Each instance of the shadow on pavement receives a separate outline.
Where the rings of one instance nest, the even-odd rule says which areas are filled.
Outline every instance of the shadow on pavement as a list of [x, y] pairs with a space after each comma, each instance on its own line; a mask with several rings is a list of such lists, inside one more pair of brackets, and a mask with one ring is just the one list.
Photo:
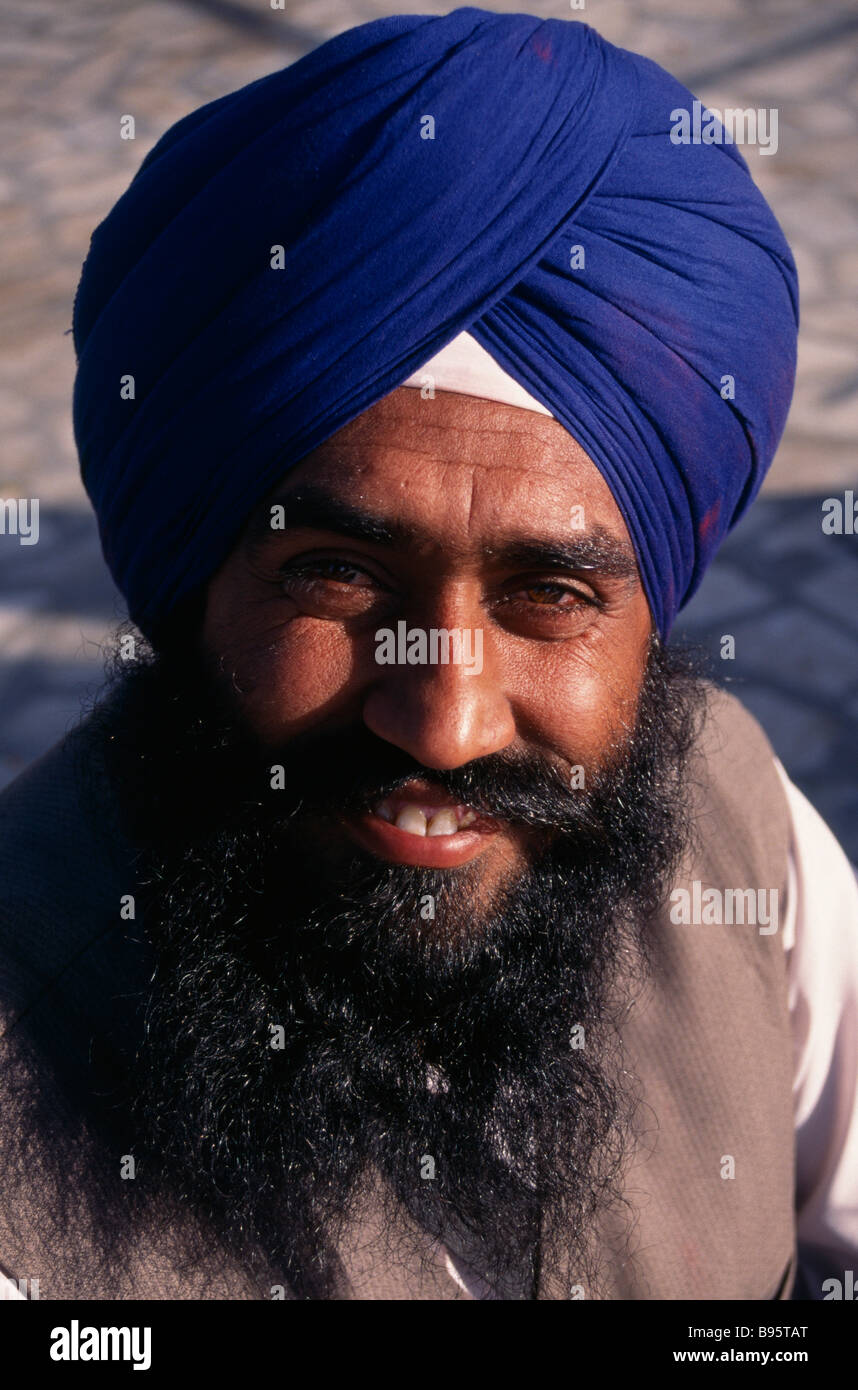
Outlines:
[[[725, 543], [698, 593], [682, 614], [673, 633], [697, 643], [705, 650], [713, 677], [730, 688], [761, 723], [789, 774], [827, 821], [854, 863], [858, 861], [858, 741], [855, 731], [858, 714], [858, 535], [827, 535], [822, 532], [822, 496], [802, 495], [759, 499]], [[735, 638], [735, 659], [721, 658], [723, 637]]]

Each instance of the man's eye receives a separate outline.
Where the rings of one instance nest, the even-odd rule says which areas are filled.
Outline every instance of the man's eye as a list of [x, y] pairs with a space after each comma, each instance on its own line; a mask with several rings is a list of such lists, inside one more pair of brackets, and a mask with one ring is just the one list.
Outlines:
[[346, 621], [376, 613], [387, 600], [387, 589], [376, 576], [353, 561], [338, 556], [328, 557], [297, 558], [281, 567], [278, 577], [280, 592], [304, 615], [330, 621]]
[[593, 593], [570, 585], [548, 582], [532, 584], [507, 596], [506, 602], [525, 602], [546, 608], [565, 609], [572, 609], [581, 604], [595, 604], [599, 602]]
[[373, 582], [372, 577], [365, 571], [350, 562], [333, 559], [321, 559], [284, 566], [280, 573], [284, 584], [292, 586], [303, 581], [311, 584], [319, 581], [345, 585], [352, 588], [366, 587]]

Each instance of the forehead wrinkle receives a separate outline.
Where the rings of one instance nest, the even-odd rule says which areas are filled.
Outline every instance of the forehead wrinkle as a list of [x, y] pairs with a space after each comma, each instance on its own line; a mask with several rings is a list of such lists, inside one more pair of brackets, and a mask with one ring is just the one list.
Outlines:
[[[518, 528], [525, 499], [529, 502], [532, 528], [524, 539], [538, 542], [538, 530], [555, 541], [562, 531], [562, 518], [568, 511], [571, 496], [566, 491], [562, 474], [542, 471], [525, 464], [504, 464], [502, 474], [498, 475], [496, 464], [465, 460], [439, 460], [439, 468], [445, 475], [437, 487], [430, 484], [432, 499], [441, 498], [441, 515], [436, 519], [432, 510], [426, 518], [414, 517], [414, 510], [409, 508], [407, 526], [424, 531], [424, 538], [415, 537], [415, 546], [432, 546], [449, 555], [469, 556], [476, 550], [485, 555], [489, 544], [480, 539], [480, 526], [490, 539], [492, 553], [509, 548], [508, 537], [514, 542], [523, 538]], [[497, 492], [482, 493], [479, 484], [481, 475], [490, 478], [494, 475], [499, 485]], [[400, 498], [420, 500], [421, 490], [410, 483], [401, 487]], [[607, 528], [601, 524], [587, 529], [595, 535], [608, 535]], [[576, 500], [581, 498], [581, 482], [573, 482], [573, 494]], [[533, 502], [535, 491], [542, 506], [542, 513], [537, 515]], [[440, 536], [429, 536], [429, 530], [440, 525], [444, 528]], [[391, 514], [392, 521], [402, 517], [398, 510]]]
[[[433, 450], [417, 446], [389, 443], [379, 437], [390, 433], [390, 423], [405, 424], [406, 430], [414, 430], [422, 442], [434, 430], [446, 435], [452, 433], [478, 440], [484, 438], [521, 441], [531, 449], [558, 459], [571, 454], [581, 461], [591, 462], [582, 447], [560, 422], [543, 417], [519, 407], [509, 406], [470, 397], [457, 397], [452, 419], [448, 417], [452, 398], [450, 393], [441, 393], [447, 397], [440, 415], [425, 409], [427, 403], [422, 401], [419, 413], [411, 409], [402, 409], [391, 406], [395, 393], [384, 400], [385, 410], [378, 416], [371, 418], [373, 408], [362, 417], [363, 427], [354, 431], [355, 421], [338, 434], [336, 442], [349, 449], [362, 447], [367, 440], [378, 447], [406, 447], [416, 454], [431, 454]], [[486, 407], [492, 407], [487, 420]]]
[[[474, 480], [473, 475], [477, 470], [488, 475], [501, 472], [509, 477], [533, 486], [534, 474], [539, 476], [539, 495], [558, 505], [565, 505], [568, 499], [564, 496], [566, 480], [580, 493], [582, 486], [592, 485], [602, 493], [611, 494], [602, 475], [584, 454], [575, 459], [562, 458], [548, 445], [527, 459], [519, 457], [470, 458], [457, 455], [442, 457], [435, 448], [404, 446], [387, 443], [370, 447], [371, 451], [359, 463], [360, 478], [369, 478], [383, 470], [386, 461], [394, 462], [405, 451], [411, 459], [426, 461], [443, 470], [471, 470], [471, 489], [473, 494]], [[317, 461], [327, 471], [328, 462], [337, 470], [337, 457], [333, 454]], [[591, 477], [582, 480], [580, 473], [583, 464]], [[330, 474], [332, 481], [340, 474], [335, 471]]]

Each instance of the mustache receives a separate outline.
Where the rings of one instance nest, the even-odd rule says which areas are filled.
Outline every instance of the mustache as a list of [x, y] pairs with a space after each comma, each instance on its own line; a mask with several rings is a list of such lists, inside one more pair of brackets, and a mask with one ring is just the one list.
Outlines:
[[290, 796], [290, 819], [301, 813], [354, 815], [365, 811], [417, 778], [430, 782], [449, 796], [487, 817], [560, 832], [587, 829], [600, 836], [604, 826], [595, 809], [617, 778], [618, 766], [591, 772], [579, 764], [568, 764], [534, 751], [506, 751], [490, 754], [455, 769], [428, 768], [410, 755], [361, 728], [353, 728], [299, 735], [276, 754], [265, 754], [265, 769], [281, 764]]

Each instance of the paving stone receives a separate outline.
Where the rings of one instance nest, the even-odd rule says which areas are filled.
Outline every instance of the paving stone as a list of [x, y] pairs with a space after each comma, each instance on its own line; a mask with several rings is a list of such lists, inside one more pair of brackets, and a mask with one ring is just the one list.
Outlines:
[[797, 779], [806, 780], [825, 764], [836, 722], [833, 716], [827, 719], [811, 704], [791, 698], [782, 692], [764, 688], [749, 681], [738, 681], [734, 688], [734, 693], [765, 728], [775, 750], [790, 775]]
[[28, 760], [35, 758], [65, 735], [81, 717], [82, 698], [72, 686], [69, 690], [46, 694], [33, 692], [25, 703], [8, 713], [3, 738], [8, 741], [7, 746]]
[[740, 571], [726, 564], [719, 570], [719, 583], [711, 585], [705, 581], [700, 589], [683, 612], [683, 626], [692, 629], [712, 629], [719, 624], [726, 633], [739, 617], [746, 617], [767, 608], [771, 601], [770, 591], [764, 584], [745, 578]]
[[[858, 641], [858, 537], [855, 537], [855, 560], [854, 565], [812, 577], [802, 588], [802, 595], [805, 605], [811, 605], [821, 613], [825, 613], [832, 621], [842, 626], [845, 634], [851, 633], [853, 642]], [[846, 678], [855, 674], [848, 659], [844, 662]]]

